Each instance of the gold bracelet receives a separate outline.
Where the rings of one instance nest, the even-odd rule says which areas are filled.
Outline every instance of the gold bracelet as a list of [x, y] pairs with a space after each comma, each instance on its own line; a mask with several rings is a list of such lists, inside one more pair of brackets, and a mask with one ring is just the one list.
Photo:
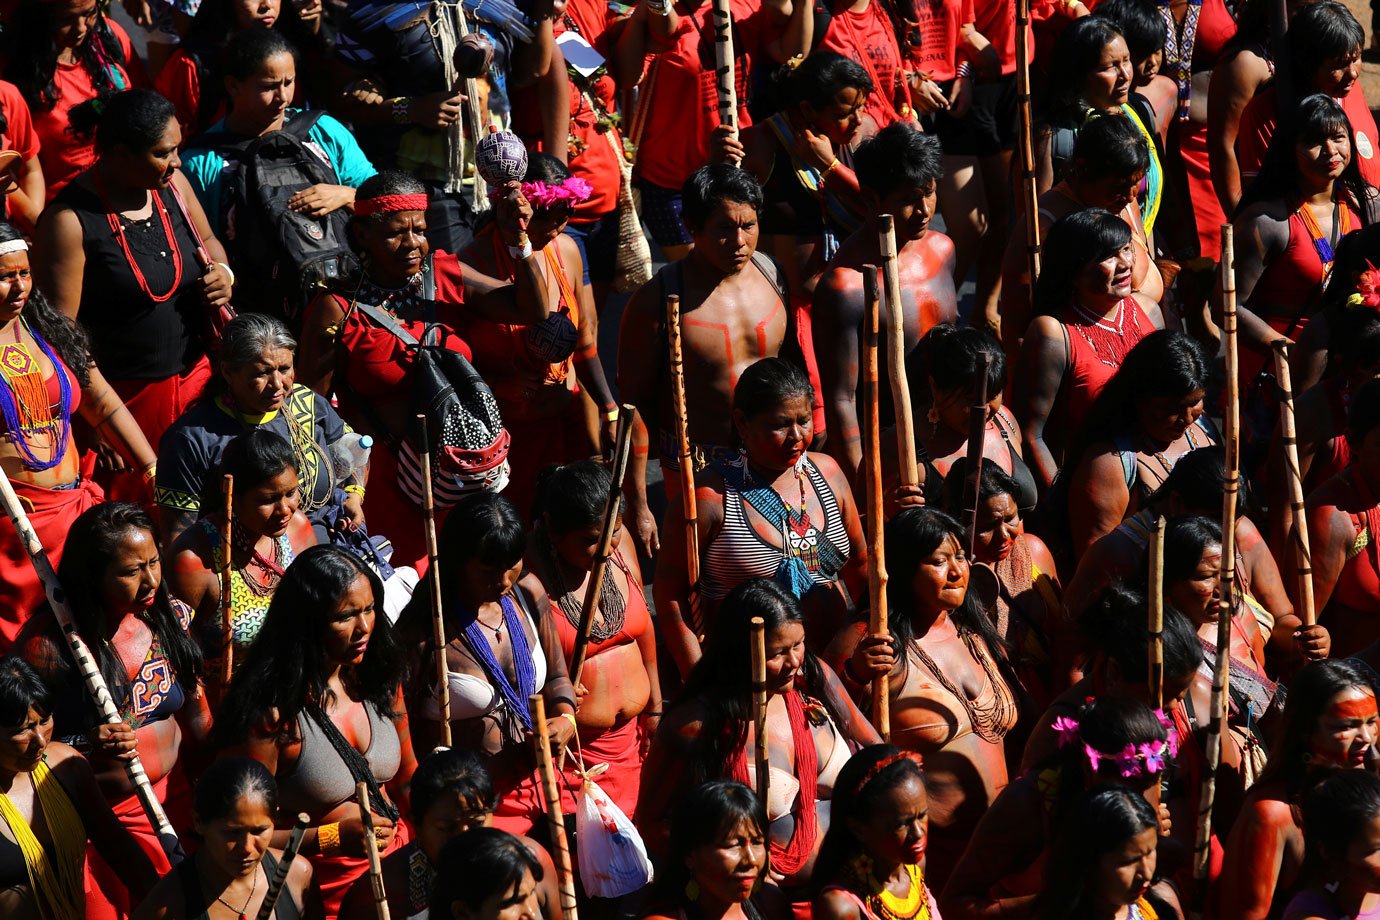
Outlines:
[[559, 717], [566, 719], [570, 722], [572, 728], [578, 731], [578, 724], [575, 715], [567, 712], [559, 713]]
[[156, 476], [156, 463], [154, 463], [145, 468], [142, 473], [144, 481], [151, 484], [155, 482]]
[[838, 157], [835, 157], [831, 164], [825, 169], [821, 175], [821, 182], [827, 181], [828, 177], [842, 164]]
[[357, 494], [362, 499], [365, 497], [365, 487], [357, 484], [352, 484], [344, 486], [343, 491], [348, 494]]
[[612, 422], [617, 422], [620, 416], [620, 409], [616, 406], [602, 412], [602, 417], [605, 421]]
[[339, 823], [332, 823], [318, 827], [317, 840], [320, 855], [328, 857], [338, 855], [341, 848], [341, 844], [339, 828]]

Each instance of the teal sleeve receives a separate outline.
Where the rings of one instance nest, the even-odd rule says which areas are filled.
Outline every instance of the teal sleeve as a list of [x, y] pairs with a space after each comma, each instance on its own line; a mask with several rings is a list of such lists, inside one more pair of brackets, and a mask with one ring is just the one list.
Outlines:
[[343, 124], [328, 114], [324, 114], [310, 130], [309, 134], [326, 152], [341, 184], [355, 189], [378, 172], [361, 149], [353, 136]]
[[225, 239], [224, 216], [220, 210], [222, 191], [222, 177], [225, 164], [224, 158], [212, 150], [193, 150], [184, 155], [182, 161], [182, 171], [193, 189], [213, 231], [218, 238]]

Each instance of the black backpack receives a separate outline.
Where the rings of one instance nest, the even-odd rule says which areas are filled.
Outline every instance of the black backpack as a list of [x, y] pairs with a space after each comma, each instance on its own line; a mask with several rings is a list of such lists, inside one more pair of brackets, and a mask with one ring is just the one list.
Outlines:
[[320, 285], [355, 272], [357, 265], [346, 236], [348, 212], [340, 208], [319, 219], [292, 211], [287, 204], [296, 193], [316, 184], [340, 184], [333, 167], [305, 145], [309, 132], [323, 114], [320, 110], [300, 113], [289, 120], [282, 129], [256, 138], [234, 138], [218, 132], [208, 135], [205, 142], [228, 161], [237, 161], [240, 167], [227, 175], [221, 199], [226, 228], [225, 243], [234, 264], [241, 267], [236, 286], [236, 300], [247, 309], [279, 316], [295, 329], [302, 310]]

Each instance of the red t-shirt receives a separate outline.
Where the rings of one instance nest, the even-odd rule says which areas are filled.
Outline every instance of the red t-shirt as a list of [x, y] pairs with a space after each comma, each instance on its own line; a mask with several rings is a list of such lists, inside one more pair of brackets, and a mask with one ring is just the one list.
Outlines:
[[[0, 149], [13, 150], [19, 153], [25, 162], [40, 154], [40, 140], [35, 130], [29, 109], [18, 89], [14, 84], [0, 80], [0, 109], [3, 113], [6, 124], [4, 132], [0, 134]], [[10, 213], [7, 199], [0, 199], [0, 212], [8, 219]]]
[[[1248, 181], [1257, 174], [1262, 166], [1277, 124], [1277, 90], [1271, 87], [1253, 97], [1242, 113], [1235, 148], [1243, 180]], [[1359, 79], [1346, 96], [1339, 101], [1348, 119], [1355, 138], [1353, 156], [1363, 179], [1370, 185], [1380, 187], [1380, 159], [1376, 148], [1380, 140], [1375, 120], [1366, 101]]]
[[[1002, 76], [1008, 76], [1015, 73], [1017, 68], [1016, 37], [1016, 0], [974, 0], [975, 30], [989, 40], [1000, 57]], [[1027, 54], [1032, 62], [1035, 57], [1035, 40], [1028, 27]]]
[[937, 0], [937, 2], [917, 3], [921, 40], [920, 46], [910, 51], [916, 67], [938, 83], [951, 80], [956, 76], [962, 25], [975, 22], [974, 0]]
[[[34, 128], [41, 142], [40, 159], [47, 185], [46, 199], [49, 203], [64, 186], [95, 162], [97, 158], [93, 139], [87, 142], [70, 133], [68, 113], [74, 107], [97, 96], [94, 81], [83, 65], [58, 63], [52, 82], [57, 92], [56, 104], [47, 111], [31, 112]], [[129, 36], [117, 22], [105, 20], [123, 51], [127, 66], [111, 65], [116, 75], [115, 84], [123, 88], [145, 84], [143, 69], [134, 53]]]
[[224, 102], [217, 104], [216, 109], [206, 120], [199, 117], [201, 102], [200, 75], [195, 61], [185, 49], [180, 48], [175, 51], [156, 78], [154, 88], [172, 103], [183, 135], [184, 149], [190, 140], [226, 115]]
[[856, 12], [845, 9], [833, 14], [819, 48], [831, 50], [858, 61], [868, 73], [875, 87], [865, 103], [864, 111], [880, 129], [899, 119], [898, 106], [907, 102], [907, 98], [898, 99], [898, 89], [905, 86], [902, 70], [902, 57], [891, 21], [877, 2], [870, 2], [864, 11]]
[[[711, 4], [706, 2], [688, 15], [678, 2], [679, 25], [668, 49], [656, 53], [642, 87], [646, 95], [646, 124], [641, 141], [636, 171], [640, 179], [662, 188], [679, 190], [694, 171], [707, 163], [710, 155], [709, 137], [719, 123], [715, 77], [714, 36]], [[735, 77], [740, 131], [752, 123], [746, 107], [752, 56], [765, 53], [765, 44], [776, 32], [768, 21], [768, 12], [758, 0], [731, 0], [730, 7], [734, 22]], [[652, 38], [654, 48], [663, 44]]]

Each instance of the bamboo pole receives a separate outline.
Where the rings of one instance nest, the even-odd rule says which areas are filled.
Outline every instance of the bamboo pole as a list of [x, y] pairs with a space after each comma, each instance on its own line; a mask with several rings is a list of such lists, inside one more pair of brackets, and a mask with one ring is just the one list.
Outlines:
[[221, 484], [224, 518], [221, 529], [221, 565], [219, 575], [219, 593], [222, 628], [225, 638], [224, 655], [221, 672], [221, 694], [226, 693], [234, 673], [234, 648], [231, 574], [233, 569], [233, 511], [234, 477], [228, 473], [223, 475]]
[[390, 920], [390, 915], [377, 842], [370, 807], [368, 785], [364, 782], [358, 782], [355, 789], [365, 840], [365, 846], [369, 867], [369, 875], [375, 903], [375, 910], [378, 920]]
[[[863, 274], [867, 319], [864, 368], [865, 424], [865, 448], [864, 465], [867, 507], [867, 539], [869, 574], [869, 635], [888, 634], [887, 588], [888, 577], [885, 566], [883, 485], [881, 469], [879, 384], [879, 325], [878, 268], [864, 264]], [[890, 730], [889, 705], [889, 675], [873, 677], [871, 719], [884, 740], [889, 740]], [[909, 408], [903, 412], [898, 406], [897, 421], [910, 418]], [[914, 468], [915, 458], [913, 443], [908, 455]], [[897, 364], [893, 353], [892, 367], [893, 373]], [[903, 465], [907, 452], [902, 448]]]
[[[714, 28], [715, 71], [719, 123], [731, 128], [735, 137], [738, 133], [738, 105], [736, 87], [735, 58], [733, 39], [733, 19], [729, 0], [713, 0], [712, 9]], [[739, 165], [739, 158], [735, 156], [729, 158], [734, 166]]]
[[553, 844], [553, 855], [558, 878], [562, 913], [567, 920], [579, 920], [571, 858], [561, 807], [560, 793], [549, 738], [544, 698], [538, 692], [529, 698], [532, 713], [533, 743], [541, 779], [542, 794], [545, 801], [550, 839]]
[[1221, 274], [1224, 309], [1222, 330], [1225, 342], [1226, 376], [1228, 395], [1224, 437], [1226, 460], [1223, 505], [1221, 567], [1219, 573], [1219, 616], [1217, 638], [1217, 659], [1213, 678], [1210, 713], [1205, 740], [1206, 760], [1200, 797], [1194, 849], [1194, 876], [1200, 883], [1199, 897], [1204, 897], [1210, 851], [1212, 812], [1215, 799], [1216, 773], [1221, 762], [1227, 712], [1230, 669], [1231, 614], [1234, 604], [1235, 567], [1235, 525], [1239, 484], [1239, 397], [1236, 288], [1234, 269], [1234, 243], [1231, 224], [1222, 226]]
[[1164, 516], [1159, 516], [1154, 524], [1149, 583], [1149, 626], [1150, 648], [1149, 686], [1156, 710], [1162, 710], [1164, 705], [1163, 692], [1163, 625], [1164, 605], [1163, 582], [1164, 544], [1166, 521]]
[[703, 626], [699, 614], [699, 586], [700, 566], [694, 469], [690, 446], [678, 295], [668, 295], [666, 299], [668, 344], [672, 402], [675, 419], [678, 459], [687, 559], [687, 575], [690, 586], [689, 607], [683, 614], [693, 633], [703, 643]]
[[1033, 139], [1029, 52], [1030, 0], [1016, 0], [1017, 29], [1016, 38], [1019, 142], [1026, 239], [1027, 262], [1032, 302], [1036, 283], [1041, 269], [1041, 244], [1038, 217], [1038, 191]]
[[[116, 724], [122, 721], [116, 705], [88, 647], [79, 634], [62, 586], [48, 556], [17, 495], [7, 474], [0, 468], [0, 499], [6, 515], [10, 518], [41, 583], [55, 618], [64, 636], [86, 690], [93, 700], [103, 724]], [[176, 866], [184, 857], [180, 843], [144, 769], [138, 752], [134, 749], [123, 762], [124, 769], [169, 861]]]
[[967, 450], [967, 464], [964, 489], [964, 511], [967, 516], [966, 525], [968, 529], [967, 552], [971, 561], [974, 557], [977, 529], [977, 517], [980, 504], [982, 466], [984, 458], [988, 402], [988, 379], [991, 355], [985, 352], [980, 357], [975, 404], [970, 408], [970, 423]]
[[768, 798], [769, 786], [769, 765], [767, 711], [768, 696], [766, 682], [765, 623], [762, 617], [753, 617], [750, 623], [750, 637], [752, 688], [752, 701], [754, 725], [756, 792], [765, 809]]
[[304, 834], [310, 822], [310, 816], [305, 813], [299, 813], [291, 833], [288, 843], [283, 852], [283, 856], [279, 861], [274, 875], [270, 881], [264, 898], [256, 915], [256, 920], [271, 920], [278, 899], [284, 887], [293, 862], [298, 854]]
[[595, 612], [601, 599], [604, 573], [611, 553], [612, 542], [620, 521], [622, 486], [628, 463], [635, 407], [625, 404], [620, 409], [613, 464], [611, 484], [606, 500], [601, 538], [594, 557], [585, 594], [578, 634], [571, 659], [570, 674], [573, 686], [579, 687], [588, 650]]
[[428, 560], [427, 576], [430, 599], [436, 678], [440, 727], [440, 744], [445, 747], [452, 747], [451, 714], [448, 665], [446, 658], [447, 641], [445, 632], [439, 557], [439, 548], [435, 518], [434, 491], [431, 468], [431, 454], [427, 420], [425, 414], [418, 413], [416, 417], [424, 510], [423, 516]]
[[888, 318], [886, 337], [889, 379], [896, 421], [899, 478], [903, 486], [919, 485], [919, 471], [916, 457], [914, 420], [906, 368], [905, 327], [905, 314], [902, 303], [896, 240], [893, 215], [884, 214], [879, 216], [879, 247], [881, 254], [881, 273]]
[[1298, 575], [1298, 595], [1300, 599], [1300, 617], [1305, 628], [1316, 624], [1316, 611], [1310, 542], [1305, 515], [1305, 502], [1300, 464], [1298, 453], [1293, 394], [1288, 353], [1289, 344], [1284, 338], [1272, 342], [1277, 381], [1281, 390], [1280, 412], [1290, 503], [1292, 509], [1293, 529], [1292, 541]]

